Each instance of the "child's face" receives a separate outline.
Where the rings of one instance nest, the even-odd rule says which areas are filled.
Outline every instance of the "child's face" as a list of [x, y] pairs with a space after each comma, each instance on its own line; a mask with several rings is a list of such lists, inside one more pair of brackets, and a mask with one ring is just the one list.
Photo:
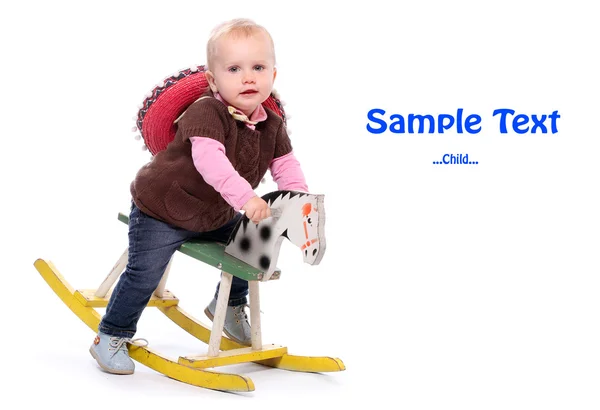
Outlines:
[[216, 53], [210, 68], [206, 73], [206, 77], [213, 92], [218, 91], [223, 99], [249, 116], [259, 105], [268, 98], [272, 90], [274, 80], [276, 76], [276, 71], [271, 43], [266, 34], [262, 32], [258, 32], [249, 37], [224, 37], [218, 40], [216, 46]]

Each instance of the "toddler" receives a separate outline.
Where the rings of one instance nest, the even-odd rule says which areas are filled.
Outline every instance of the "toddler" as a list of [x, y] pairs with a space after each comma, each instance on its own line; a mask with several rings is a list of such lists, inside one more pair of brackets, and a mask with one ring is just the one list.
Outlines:
[[[281, 118], [261, 105], [270, 95], [277, 72], [273, 40], [266, 29], [248, 19], [235, 19], [217, 26], [212, 32], [207, 45], [207, 70], [205, 74], [210, 87], [202, 97], [191, 105], [178, 120], [176, 138], [151, 161], [140, 169], [131, 185], [132, 203], [129, 224], [129, 257], [126, 269], [115, 286], [90, 352], [103, 370], [117, 374], [133, 374], [135, 365], [128, 355], [127, 343], [132, 341], [141, 314], [159, 283], [169, 261], [176, 250], [187, 240], [196, 239], [226, 242], [241, 216], [240, 209], [254, 224], [270, 216], [269, 206], [253, 192], [269, 169], [279, 190], [308, 191], [302, 170], [292, 151], [292, 146]], [[247, 303], [248, 282], [234, 276], [223, 330], [230, 338], [244, 345], [251, 345], [250, 326], [244, 309]], [[215, 296], [205, 309], [205, 314], [212, 320], [216, 308], [217, 286]]]

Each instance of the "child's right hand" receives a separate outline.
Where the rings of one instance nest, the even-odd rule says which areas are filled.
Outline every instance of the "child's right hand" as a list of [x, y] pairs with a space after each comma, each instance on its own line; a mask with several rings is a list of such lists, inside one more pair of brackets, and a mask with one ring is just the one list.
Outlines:
[[246, 202], [246, 204], [241, 209], [245, 211], [245, 215], [254, 223], [257, 224], [262, 220], [271, 216], [271, 211], [268, 205], [261, 197], [255, 196]]

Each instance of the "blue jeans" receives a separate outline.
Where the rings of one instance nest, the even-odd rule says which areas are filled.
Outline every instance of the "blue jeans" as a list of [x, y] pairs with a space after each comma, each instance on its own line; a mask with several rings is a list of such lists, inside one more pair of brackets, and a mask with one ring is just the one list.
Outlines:
[[[143, 311], [160, 281], [168, 263], [175, 252], [182, 244], [191, 239], [195, 239], [226, 242], [242, 214], [239, 214], [225, 225], [213, 231], [203, 233], [188, 231], [155, 219], [145, 214], [132, 204], [129, 223], [129, 253], [127, 267], [117, 283], [107, 306], [106, 312], [99, 326], [99, 331], [112, 336], [125, 337], [131, 337], [135, 334], [137, 324]], [[235, 306], [247, 303], [248, 287], [248, 282], [234, 276], [229, 298], [229, 305]], [[214, 296], [218, 295], [219, 284]]]

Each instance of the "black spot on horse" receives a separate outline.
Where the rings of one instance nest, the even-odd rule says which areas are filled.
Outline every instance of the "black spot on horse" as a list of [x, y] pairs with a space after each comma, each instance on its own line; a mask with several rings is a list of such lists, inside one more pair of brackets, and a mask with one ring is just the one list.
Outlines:
[[317, 252], [317, 249], [314, 249], [312, 253], [313, 257]]
[[262, 226], [260, 230], [260, 236], [263, 241], [268, 241], [270, 238], [272, 233], [271, 228], [270, 226]]
[[270, 265], [270, 258], [265, 255], [264, 255], [260, 257], [259, 263], [261, 268], [267, 270]]
[[251, 244], [250, 240], [246, 237], [244, 237], [240, 242], [240, 249], [245, 252], [247, 252], [250, 250]]

